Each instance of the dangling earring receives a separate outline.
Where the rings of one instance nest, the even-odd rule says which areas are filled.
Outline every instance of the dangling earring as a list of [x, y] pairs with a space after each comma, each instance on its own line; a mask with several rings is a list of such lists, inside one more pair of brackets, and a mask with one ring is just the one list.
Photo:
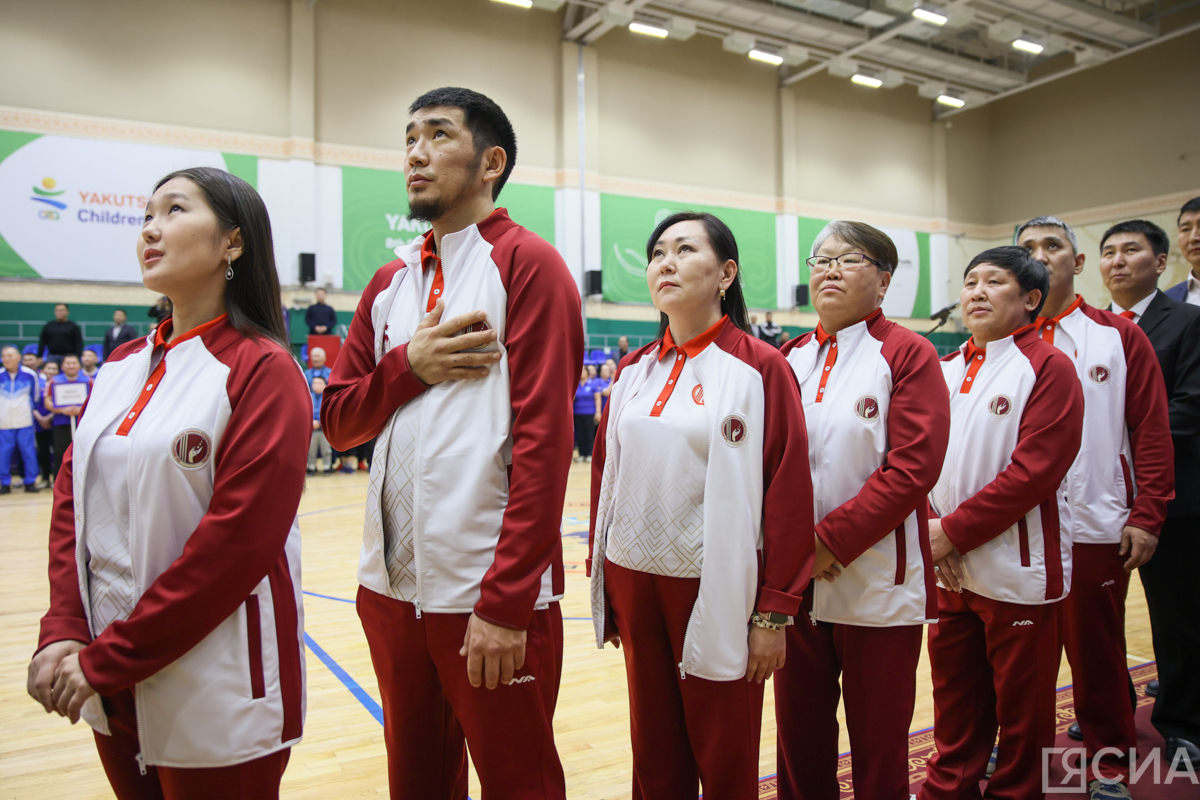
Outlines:
[[225, 274], [226, 280], [228, 281], [232, 280], [234, 276], [234, 272], [232, 268], [232, 261], [231, 256], [227, 255], [227, 270]]
[[726, 292], [723, 288], [720, 291], [720, 300], [724, 300], [726, 296]]

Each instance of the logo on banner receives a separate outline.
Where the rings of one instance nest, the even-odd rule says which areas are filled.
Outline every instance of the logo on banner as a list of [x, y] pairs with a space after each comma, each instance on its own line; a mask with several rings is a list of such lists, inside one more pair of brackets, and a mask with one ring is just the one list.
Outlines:
[[1010, 413], [1012, 409], [1012, 400], [1005, 395], [999, 395], [991, 400], [988, 407], [989, 411], [994, 417], [1001, 418], [1007, 417]]
[[57, 183], [53, 177], [45, 177], [39, 185], [31, 187], [35, 196], [29, 198], [35, 202], [49, 206], [52, 208], [39, 207], [38, 217], [45, 219], [57, 220], [61, 217], [57, 211], [66, 209], [67, 205], [62, 201], [53, 199], [64, 194], [66, 190], [56, 190]]
[[747, 430], [746, 421], [739, 415], [734, 414], [725, 418], [721, 425], [721, 433], [724, 440], [728, 445], [735, 447], [741, 446], [745, 441], [747, 437]]
[[854, 407], [855, 413], [860, 419], [866, 422], [872, 422], [878, 418], [879, 414], [879, 408], [877, 400], [873, 395], [865, 395], [857, 400]]
[[198, 429], [188, 429], [175, 436], [171, 446], [172, 456], [177, 464], [186, 469], [201, 469], [208, 463], [211, 453], [211, 445], [207, 433]]
[[1106, 366], [1100, 365], [1096, 365], [1089, 368], [1088, 375], [1091, 381], [1097, 384], [1102, 385], [1108, 382], [1110, 378], [1110, 371]]
[[698, 405], [704, 405], [704, 396], [702, 384], [698, 384], [692, 389], [691, 396], [694, 402]]

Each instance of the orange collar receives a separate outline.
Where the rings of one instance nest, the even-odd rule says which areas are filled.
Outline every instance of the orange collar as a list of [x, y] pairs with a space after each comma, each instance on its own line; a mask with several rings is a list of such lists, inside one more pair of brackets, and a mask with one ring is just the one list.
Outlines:
[[[819, 322], [815, 331], [815, 335], [819, 346], [823, 346], [828, 340], [833, 339], [836, 341], [836, 334], [830, 334], [826, 332], [820, 322]], [[867, 322], [877, 317], [882, 315], [882, 308], [877, 308], [876, 310], [859, 321], [860, 322]]]
[[1073, 303], [1061, 313], [1053, 318], [1043, 317], [1039, 316], [1034, 324], [1039, 328], [1047, 322], [1060, 323], [1062, 319], [1071, 314], [1082, 305], [1083, 301], [1082, 296], [1077, 294]]
[[420, 252], [420, 262], [423, 268], [430, 259], [436, 260], [440, 259], [434, 248], [435, 244], [432, 229], [423, 240]]
[[226, 313], [210, 321], [194, 328], [170, 341], [166, 341], [173, 329], [173, 318], [168, 318], [158, 325], [155, 331], [154, 348], [161, 346], [168, 350], [172, 349], [185, 341], [202, 335], [215, 327], [227, 319], [228, 314]]
[[694, 358], [710, 345], [720, 333], [729, 318], [724, 315], [720, 320], [704, 332], [681, 346], [676, 345], [671, 335], [669, 327], [665, 333], [661, 344], [659, 358], [660, 362], [672, 349], [679, 349], [690, 358]]
[[[973, 336], [966, 341], [967, 348], [965, 359], [969, 364], [976, 355], [983, 355], [986, 360], [986, 347], [979, 347], [975, 344]], [[1033, 330], [1037, 327], [1035, 323], [1031, 323], [1013, 331], [1007, 338], [1015, 338], [1023, 333]]]

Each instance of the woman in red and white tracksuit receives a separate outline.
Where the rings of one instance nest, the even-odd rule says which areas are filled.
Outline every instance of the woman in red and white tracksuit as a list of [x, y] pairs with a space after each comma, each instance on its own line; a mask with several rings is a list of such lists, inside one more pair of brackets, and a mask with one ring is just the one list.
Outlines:
[[51, 607], [42, 620], [39, 646], [29, 668], [29, 691], [47, 710], [91, 724], [103, 766], [119, 800], [206, 798], [275, 799], [291, 747], [301, 738], [305, 700], [298, 505], [305, 478], [307, 437], [297, 435], [310, 419], [311, 403], [300, 368], [285, 347], [279, 289], [266, 206], [250, 185], [218, 169], [196, 168], [173, 173], [159, 182], [149, 202], [137, 250], [146, 287], [171, 297], [175, 313], [150, 336], [118, 347], [101, 372], [56, 482], [50, 537]]
[[915, 702], [916, 678], [924, 624], [936, 621], [937, 607], [928, 538], [928, 494], [939, 477], [949, 435], [950, 407], [935, 347], [926, 339], [886, 319], [881, 307], [899, 256], [888, 235], [861, 222], [832, 222], [817, 238], [810, 264], [812, 301], [821, 319], [816, 330], [785, 344], [782, 351], [798, 377], [804, 404], [815, 505], [817, 579], [806, 589], [803, 606], [808, 616], [787, 630], [787, 664], [775, 677], [779, 796], [784, 799], [835, 800], [839, 797], [837, 709], [843, 686], [857, 798], [901, 798], [909, 792], [908, 735]]
[[763, 681], [784, 663], [784, 626], [798, 613], [802, 591], [810, 579], [813, 548], [811, 515], [794, 513], [812, 500], [803, 412], [795, 378], [777, 350], [747, 334], [746, 309], [738, 278], [737, 245], [728, 228], [712, 214], [681, 213], [660, 222], [647, 245], [649, 289], [662, 315], [661, 338], [623, 358], [599, 431], [593, 457], [591, 556], [588, 563], [597, 646], [618, 639], [625, 655], [630, 699], [634, 798], [694, 800], [700, 782], [709, 799], [757, 798]]

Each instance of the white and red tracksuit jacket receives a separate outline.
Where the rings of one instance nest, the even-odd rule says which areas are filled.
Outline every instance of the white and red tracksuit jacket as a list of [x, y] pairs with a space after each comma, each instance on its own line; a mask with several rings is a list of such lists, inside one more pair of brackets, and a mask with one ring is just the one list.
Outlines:
[[1072, 542], [1092, 544], [1120, 543], [1125, 525], [1135, 526], [1157, 535], [1165, 519], [1167, 503], [1174, 497], [1174, 449], [1171, 437], [1165, 384], [1152, 344], [1137, 324], [1112, 313], [1091, 307], [1078, 295], [1074, 303], [1058, 317], [1037, 319], [1040, 337], [1072, 358], [1084, 396], [1084, 432], [1079, 453], [1067, 477], [1067, 496], [1071, 506]]
[[[244, 336], [223, 319], [199, 333], [164, 346], [153, 335], [119, 346], [101, 370], [56, 482], [50, 537], [51, 607], [41, 622], [39, 649], [55, 641], [76, 640], [88, 643], [79, 656], [84, 675], [101, 696], [132, 688], [136, 701], [141, 755], [146, 765], [194, 768], [235, 765], [288, 747], [300, 741], [305, 712], [305, 677], [298, 507], [304, 484], [311, 402], [299, 364], [280, 344]], [[89, 600], [87, 479], [97, 438], [124, 415], [118, 434], [129, 436], [129, 553], [136, 603], [129, 615], [96, 632]], [[109, 731], [98, 696], [85, 703], [84, 718], [101, 734]]]
[[[703, 404], [710, 429], [703, 513], [703, 557], [698, 594], [683, 643], [680, 672], [719, 682], [744, 678], [748, 661], [748, 622], [755, 609], [795, 616], [810, 578], [815, 547], [811, 514], [796, 514], [796, 507], [810, 507], [812, 494], [803, 411], [795, 379], [779, 351], [727, 322], [712, 343], [690, 361], [703, 389]], [[613, 489], [622, 458], [616, 424], [629, 399], [636, 394], [659, 359], [660, 339], [626, 356], [621, 363], [602, 419], [593, 456], [589, 574], [591, 578], [593, 620], [598, 648], [618, 634], [610, 624], [604, 586], [605, 549], [615, 501]], [[676, 392], [675, 402], [688, 397]]]
[[835, 582], [815, 582], [812, 619], [827, 622], [871, 626], [911, 625], [937, 621], [937, 604], [928, 535], [928, 494], [939, 478], [950, 431], [950, 409], [935, 348], [926, 339], [886, 319], [880, 310], [830, 337], [821, 327], [788, 343], [781, 349], [798, 377], [804, 402], [817, 534], [844, 567]]
[[[469, 613], [511, 629], [526, 629], [534, 609], [561, 598], [564, 588], [561, 540], [561, 511], [573, 446], [572, 400], [583, 360], [581, 300], [578, 289], [556, 248], [511, 220], [502, 208], [483, 221], [443, 237], [441, 244], [442, 285], [433, 284], [446, 304], [442, 319], [481, 310], [487, 313], [487, 326], [498, 331], [501, 357], [484, 379], [425, 385], [411, 372], [406, 347], [426, 313], [430, 297], [422, 280], [421, 241], [396, 249], [399, 259], [380, 268], [364, 292], [321, 403], [322, 428], [332, 446], [343, 451], [378, 436], [366, 506], [366, 518], [358, 578], [362, 586], [379, 594], [415, 603], [418, 612]], [[411, 552], [412, 597], [400, 592], [384, 553]], [[399, 508], [382, 508], [385, 480], [407, 482]], [[383, 517], [389, 513], [403, 542], [385, 543]]]
[[944, 531], [963, 558], [966, 590], [998, 601], [1034, 605], [1060, 600], [1069, 593], [1071, 574], [1071, 525], [1064, 480], [1079, 450], [1083, 424], [1083, 396], [1071, 359], [1039, 338], [1035, 326], [1029, 325], [979, 350], [970, 338], [958, 351], [942, 359], [942, 369], [950, 393], [951, 421], [949, 445], [941, 474], [930, 499]]

